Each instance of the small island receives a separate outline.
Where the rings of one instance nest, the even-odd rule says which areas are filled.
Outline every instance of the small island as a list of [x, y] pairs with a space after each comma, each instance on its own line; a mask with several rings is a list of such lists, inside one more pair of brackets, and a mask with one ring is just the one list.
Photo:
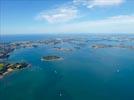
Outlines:
[[90, 47], [97, 49], [98, 48], [109, 48], [114, 46], [112, 45], [100, 44], [95, 44]]
[[54, 49], [58, 51], [63, 51], [65, 52], [74, 51], [70, 48], [66, 48], [58, 47], [54, 47]]
[[43, 61], [54, 61], [59, 60], [63, 60], [63, 58], [58, 56], [53, 55], [51, 56], [45, 56], [40, 59]]

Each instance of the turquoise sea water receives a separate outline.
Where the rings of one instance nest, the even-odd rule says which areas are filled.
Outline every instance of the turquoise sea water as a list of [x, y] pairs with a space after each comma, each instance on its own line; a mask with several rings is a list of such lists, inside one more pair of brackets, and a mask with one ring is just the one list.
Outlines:
[[[84, 45], [78, 50], [74, 50], [70, 52], [60, 52], [53, 49], [51, 45], [49, 46], [43, 46], [36, 48], [25, 48], [19, 49], [13, 52], [10, 57], [8, 61], [13, 62], [26, 61], [32, 65], [31, 67], [11, 73], [2, 79], [0, 79], [0, 100], [134, 100], [134, 50], [130, 49], [120, 48], [106, 48], [96, 49], [90, 48], [90, 44], [95, 43], [97, 40], [101, 39], [100, 36], [89, 36], [87, 35], [82, 37], [89, 38], [90, 41]], [[56, 35], [57, 36], [48, 36], [32, 36], [31, 37], [25, 36], [14, 36], [6, 38], [3, 37], [3, 42], [8, 41], [29, 40], [35, 40], [64, 37]], [[44, 62], [39, 59], [45, 55], [58, 55], [65, 58], [63, 59], [65, 60], [49, 62]], [[103, 40], [98, 42], [106, 43], [119, 44], [114, 41], [107, 41]], [[67, 47], [69, 46], [73, 47], [73, 45], [69, 44], [62, 44], [62, 46]], [[134, 45], [132, 41], [130, 42], [124, 42], [129, 45]], [[66, 37], [72, 37], [77, 38], [78, 36], [64, 36]]]

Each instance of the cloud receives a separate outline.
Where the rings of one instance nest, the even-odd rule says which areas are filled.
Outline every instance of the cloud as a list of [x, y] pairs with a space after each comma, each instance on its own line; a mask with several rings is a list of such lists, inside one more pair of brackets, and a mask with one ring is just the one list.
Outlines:
[[74, 4], [78, 5], [82, 5], [87, 7], [88, 8], [92, 8], [97, 6], [101, 7], [106, 6], [113, 6], [122, 4], [124, 1], [125, 0], [73, 0]]
[[41, 20], [45, 20], [51, 23], [55, 23], [66, 22], [71, 20], [75, 18], [77, 18], [78, 12], [78, 11], [75, 7], [71, 6], [72, 7], [69, 6], [65, 6], [67, 7], [61, 7], [47, 11], [43, 11], [35, 18]]
[[[56, 33], [54, 32], [61, 33], [134, 33], [134, 27], [133, 29], [134, 23], [134, 15], [120, 15], [118, 16], [108, 17], [108, 18], [100, 20], [88, 21], [73, 23], [64, 25], [57, 26], [55, 27], [54, 25], [54, 27], [46, 28], [49, 29], [45, 31], [47, 32]], [[51, 28], [54, 30], [52, 31], [51, 32]]]
[[124, 0], [73, 0], [70, 2], [65, 3], [67, 4], [59, 5], [61, 6], [54, 9], [46, 10], [39, 13], [36, 17], [37, 20], [41, 20], [46, 21], [50, 23], [60, 23], [67, 22], [74, 19], [81, 17], [79, 13], [81, 13], [81, 9], [80, 11], [79, 6], [84, 6], [88, 8], [92, 8], [98, 6], [111, 6], [118, 5], [122, 3], [123, 3]]
[[[43, 25], [39, 26], [35, 24], [31, 25], [33, 26], [25, 25], [25, 26], [20, 28], [19, 25], [17, 28], [11, 27], [8, 29], [8, 32], [17, 33], [15, 34], [19, 33], [23, 33], [21, 34], [26, 33], [116, 33], [114, 34], [119, 33], [130, 33], [134, 34], [134, 27], [133, 29], [134, 23], [134, 14], [130, 15], [120, 15], [114, 16], [99, 20], [89, 20], [78, 22], [66, 23], [60, 24], [56, 23], [58, 24], [48, 24], [45, 26]], [[5, 33], [7, 31], [6, 28], [2, 28], [2, 32]], [[25, 31], [24, 29], [25, 27]]]
[[119, 21], [117, 20], [124, 21], [126, 20], [129, 21], [127, 20], [132, 21], [130, 20], [134, 21], [134, 15], [121, 15], [117, 16], [109, 17], [109, 19], [115, 20]]

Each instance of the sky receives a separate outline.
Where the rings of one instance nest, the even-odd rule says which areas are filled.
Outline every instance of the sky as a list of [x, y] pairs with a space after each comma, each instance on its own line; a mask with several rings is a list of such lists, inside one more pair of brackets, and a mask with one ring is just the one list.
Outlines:
[[32, 34], [45, 33], [43, 34], [50, 33], [134, 33], [134, 0], [0, 0], [0, 33], [3, 34]]

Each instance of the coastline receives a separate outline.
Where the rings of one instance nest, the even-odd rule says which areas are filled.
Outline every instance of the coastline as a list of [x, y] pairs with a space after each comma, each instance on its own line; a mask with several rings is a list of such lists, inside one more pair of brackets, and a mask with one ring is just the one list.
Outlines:
[[2, 78], [10, 73], [11, 73], [15, 71], [23, 69], [27, 67], [30, 67], [31, 65], [27, 63], [23, 62], [25, 63], [18, 63], [12, 64], [10, 63], [9, 65], [9, 62], [6, 66], [6, 64], [2, 66], [4, 67], [0, 70], [0, 79], [2, 79]]

